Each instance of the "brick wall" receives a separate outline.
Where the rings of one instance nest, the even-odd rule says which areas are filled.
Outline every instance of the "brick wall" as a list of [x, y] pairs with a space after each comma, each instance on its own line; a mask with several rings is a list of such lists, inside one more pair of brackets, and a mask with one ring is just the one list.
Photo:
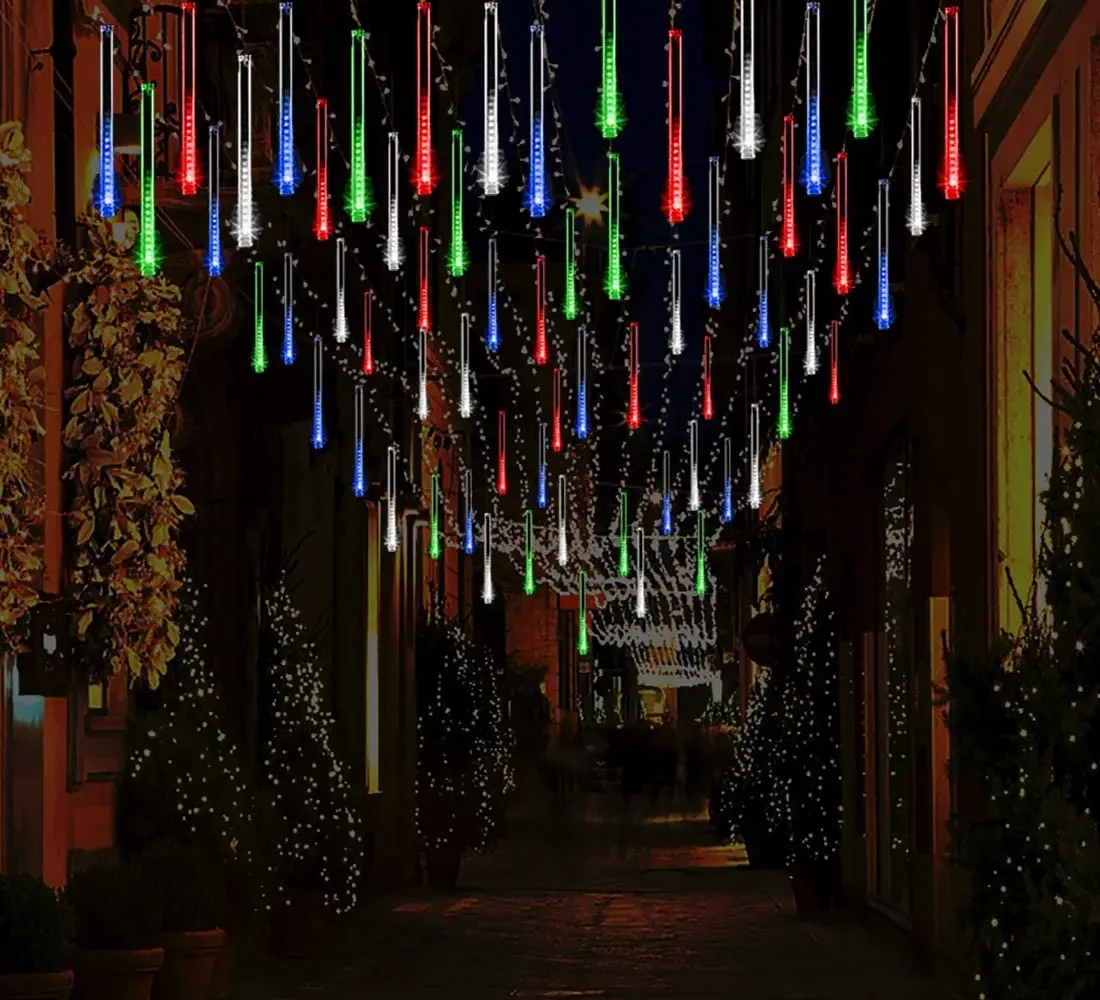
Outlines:
[[558, 721], [558, 598], [548, 587], [541, 587], [535, 595], [505, 594], [506, 649], [509, 662], [518, 666], [541, 667], [546, 669], [545, 694], [550, 703], [554, 721]]

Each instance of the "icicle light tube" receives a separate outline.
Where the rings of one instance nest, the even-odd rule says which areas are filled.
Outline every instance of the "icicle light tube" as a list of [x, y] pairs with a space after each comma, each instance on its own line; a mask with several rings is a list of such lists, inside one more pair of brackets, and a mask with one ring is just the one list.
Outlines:
[[459, 393], [459, 411], [462, 418], [467, 419], [472, 416], [473, 408], [471, 385], [470, 362], [470, 315], [464, 311], [461, 315], [459, 352], [460, 356], [459, 371], [460, 388]]
[[366, 87], [367, 65], [366, 32], [362, 29], [355, 29], [351, 32], [350, 85], [350, 173], [346, 198], [346, 209], [353, 224], [365, 222], [373, 210], [374, 204], [373, 191], [366, 164]]
[[778, 387], [777, 437], [781, 440], [787, 440], [791, 435], [792, 431], [789, 384], [790, 370], [790, 333], [787, 325], [780, 328]]
[[705, 512], [700, 508], [696, 514], [696, 560], [695, 589], [698, 594], [705, 594], [707, 586], [706, 573], [705, 542]]
[[491, 558], [492, 554], [492, 523], [490, 514], [488, 512], [484, 515], [483, 542], [483, 562], [482, 599], [484, 604], [492, 604], [495, 598], [492, 576]]
[[180, 52], [179, 57], [180, 79], [180, 105], [179, 109], [180, 127], [179, 181], [181, 194], [185, 196], [192, 196], [198, 193], [200, 183], [196, 125], [196, 99], [197, 37], [196, 4], [191, 0], [182, 0], [180, 7]]
[[806, 271], [804, 281], [804, 308], [806, 328], [806, 341], [803, 367], [806, 375], [816, 374], [819, 365], [819, 361], [816, 332], [816, 307], [817, 303], [816, 284], [816, 270], [811, 268]]
[[429, 330], [431, 326], [431, 316], [429, 290], [430, 268], [430, 229], [426, 226], [419, 226], [418, 316], [417, 322], [419, 330]]
[[628, 353], [628, 402], [627, 425], [631, 431], [639, 429], [641, 425], [640, 391], [639, 324], [633, 320], [629, 326]]
[[671, 496], [671, 473], [670, 466], [671, 462], [669, 453], [666, 449], [663, 453], [662, 472], [663, 476], [662, 485], [661, 532], [664, 536], [671, 536], [673, 530]]
[[890, 287], [889, 244], [889, 216], [890, 212], [889, 179], [880, 179], [878, 187], [877, 226], [878, 267], [876, 287], [875, 322], [879, 330], [887, 330], [893, 325], [893, 308]]
[[552, 429], [551, 448], [556, 453], [560, 453], [563, 448], [563, 440], [561, 414], [562, 392], [562, 371], [560, 367], [556, 367], [553, 374], [552, 393]]
[[721, 251], [720, 228], [721, 204], [721, 177], [718, 157], [711, 157], [709, 161], [708, 196], [708, 266], [706, 292], [707, 304], [713, 309], [719, 309], [724, 298], [724, 287], [722, 275], [720, 249]]
[[784, 258], [793, 258], [798, 252], [798, 240], [795, 216], [795, 200], [794, 196], [795, 178], [795, 140], [794, 136], [795, 118], [793, 114], [785, 116], [782, 140], [782, 216], [780, 246]]
[[254, 244], [258, 227], [252, 181], [252, 124], [253, 102], [252, 77], [253, 60], [251, 54], [239, 53], [238, 58], [237, 91], [237, 175], [238, 198], [236, 221], [236, 240], [239, 248], [251, 248]]
[[907, 227], [910, 234], [915, 237], [920, 236], [925, 230], [927, 223], [923, 196], [922, 175], [922, 149], [923, 145], [921, 99], [918, 95], [911, 98], [908, 144], [909, 148], [909, 171], [910, 193]]
[[851, 275], [849, 259], [848, 232], [848, 160], [847, 153], [842, 151], [837, 156], [836, 197], [836, 259], [833, 282], [835, 291], [841, 295], [847, 295], [851, 289]]
[[830, 371], [829, 400], [832, 405], [837, 405], [840, 401], [839, 378], [839, 321], [833, 320], [830, 325], [829, 343], [830, 351]]
[[294, 302], [293, 279], [294, 260], [291, 252], [285, 252], [283, 260], [284, 265], [283, 270], [282, 292], [283, 310], [282, 345], [281, 357], [284, 365], [292, 365], [295, 360], [294, 325]]
[[621, 193], [620, 184], [619, 155], [614, 152], [607, 153], [609, 173], [608, 190], [608, 261], [605, 279], [605, 290], [609, 299], [616, 301], [621, 300], [626, 291], [622, 267], [621, 251], [620, 208]]
[[263, 373], [267, 367], [267, 356], [264, 332], [264, 266], [262, 261], [255, 261], [254, 266], [254, 292], [253, 296], [254, 314], [254, 339], [251, 364], [254, 372]]
[[673, 356], [678, 356], [682, 354], [684, 349], [684, 341], [682, 319], [682, 265], [681, 252], [678, 248], [670, 251], [671, 259], [670, 330], [670, 350]]
[[759, 403], [752, 403], [750, 409], [748, 436], [749, 440], [747, 452], [749, 464], [749, 491], [748, 498], [750, 507], [755, 510], [759, 510], [762, 505], [762, 496], [760, 476], [760, 424], [761, 416]]
[[497, 244], [495, 236], [488, 239], [487, 294], [487, 315], [485, 339], [486, 347], [490, 352], [496, 352], [500, 345], [500, 337], [497, 302], [498, 287], [497, 272]]
[[498, 412], [498, 442], [497, 467], [496, 488], [498, 495], [502, 496], [506, 495], [508, 489], [507, 470], [507, 428], [506, 413], [503, 409]]
[[565, 210], [565, 284], [562, 303], [562, 313], [566, 319], [572, 321], [576, 319], [579, 312], [576, 285], [576, 257], [575, 208], [568, 206]]
[[447, 261], [448, 270], [452, 277], [460, 277], [464, 275], [469, 265], [469, 256], [464, 237], [464, 220], [463, 215], [464, 187], [463, 133], [461, 129], [452, 129], [451, 144], [450, 198], [450, 214], [451, 222], [450, 245]]
[[959, 19], [959, 6], [952, 5], [944, 8], [944, 153], [940, 176], [940, 185], [946, 200], [959, 200], [966, 185], [960, 144], [960, 130], [959, 107], [961, 87]]
[[386, 512], [385, 547], [388, 552], [393, 553], [398, 550], [399, 538], [397, 527], [397, 508], [399, 501], [397, 493], [397, 450], [395, 445], [389, 445], [387, 451], [386, 492]]
[[414, 187], [419, 197], [427, 197], [433, 192], [438, 179], [432, 140], [431, 94], [433, 85], [431, 64], [432, 42], [431, 7], [427, 0], [419, 0], [417, 7], [417, 29], [416, 78], [417, 140], [412, 169]]
[[224, 259], [221, 230], [220, 191], [220, 125], [210, 125], [208, 141], [208, 232], [205, 265], [208, 274], [212, 277], [220, 276], [224, 267]]
[[115, 43], [113, 31], [109, 25], [100, 24], [99, 66], [99, 109], [98, 134], [99, 166], [94, 198], [95, 208], [103, 218], [114, 218], [120, 207], [118, 185], [114, 162], [115, 158], [114, 123], [114, 57]]
[[537, 506], [541, 509], [545, 509], [548, 505], [547, 456], [548, 447], [547, 443], [548, 429], [545, 422], [540, 422], [539, 427], [538, 454], [537, 487]]
[[582, 656], [588, 656], [590, 649], [587, 619], [587, 575], [582, 569], [578, 575], [578, 626], [577, 653]]
[[524, 515], [524, 594], [531, 597], [535, 592], [536, 588], [534, 564], [533, 512], [529, 508]]
[[667, 174], [663, 200], [663, 211], [670, 225], [683, 222], [690, 210], [690, 196], [684, 167], [683, 148], [683, 89], [682, 30], [672, 27], [669, 31], [668, 50], [667, 130], [668, 156]]
[[755, 0], [740, 0], [738, 7], [738, 45], [740, 56], [740, 111], [738, 125], [737, 144], [742, 161], [754, 159], [761, 145], [756, 108], [755, 79]]
[[547, 333], [546, 308], [547, 295], [546, 280], [546, 257], [540, 254], [536, 259], [535, 271], [536, 339], [534, 351], [534, 360], [537, 365], [545, 365], [549, 359], [549, 347]]
[[439, 471], [433, 471], [431, 475], [430, 519], [429, 524], [429, 557], [433, 560], [438, 560], [442, 553], [440, 534], [440, 475]]
[[399, 199], [400, 150], [399, 133], [392, 131], [388, 134], [387, 169], [387, 194], [386, 233], [383, 251], [384, 261], [389, 272], [396, 272], [400, 270], [403, 258], [400, 234]]
[[338, 344], [345, 344], [349, 337], [349, 331], [346, 312], [346, 240], [342, 237], [338, 237], [336, 243], [336, 256], [335, 269], [336, 289], [334, 331], [334, 336]]
[[479, 177], [484, 196], [491, 197], [498, 195], [505, 181], [505, 162], [500, 148], [499, 93], [501, 85], [500, 62], [500, 38], [497, 0], [488, 0], [484, 5], [483, 48], [483, 102], [484, 148], [479, 169]]
[[354, 496], [361, 498], [366, 494], [365, 467], [365, 417], [363, 385], [358, 383], [355, 387], [354, 404], [354, 461], [352, 487]]
[[314, 337], [313, 348], [313, 406], [311, 444], [315, 450], [323, 449], [326, 443], [323, 414], [323, 347], [320, 335]]
[[699, 486], [699, 472], [698, 468], [699, 452], [699, 430], [698, 421], [694, 419], [689, 422], [689, 454], [690, 470], [689, 493], [689, 509], [694, 512], [700, 508], [701, 502]]
[[313, 230], [317, 239], [323, 241], [328, 239], [332, 232], [332, 225], [329, 202], [328, 169], [328, 108], [326, 99], [320, 98], [316, 103], [315, 127], [316, 139], [316, 166], [315, 217]]
[[617, 0], [601, 0], [601, 85], [596, 117], [596, 125], [605, 139], [610, 140], [618, 137], [625, 123], [622, 99], [618, 89], [616, 44], [617, 40]]
[[618, 573], [621, 578], [627, 578], [630, 574], [629, 539], [628, 508], [628, 499], [627, 494], [625, 490], [619, 492], [619, 546]]
[[853, 6], [853, 82], [848, 114], [848, 127], [854, 137], [862, 139], [870, 135], [876, 123], [873, 101], [870, 89], [868, 47], [868, 0], [852, 0]]
[[361, 365], [361, 371], [364, 376], [373, 375], [375, 369], [373, 353], [373, 294], [372, 290], [365, 290], [364, 295], [363, 334], [363, 345]]
[[722, 521], [727, 524], [732, 522], [734, 514], [732, 475], [732, 440], [726, 436], [723, 440], [723, 484], [722, 507]]
[[160, 265], [159, 239], [156, 227], [155, 176], [155, 118], [156, 114], [155, 85], [152, 81], [141, 84], [139, 180], [140, 214], [136, 256], [138, 268], [144, 277], [152, 277], [158, 273]]
[[296, 191], [301, 179], [294, 141], [294, 121], [293, 114], [294, 94], [293, 71], [294, 45], [293, 4], [287, 0], [279, 3], [278, 32], [278, 133], [276, 139], [276, 152], [273, 176], [274, 185], [281, 196], [290, 196]]
[[428, 420], [430, 413], [428, 390], [428, 361], [427, 330], [422, 328], [419, 332], [418, 341], [418, 381], [417, 404], [417, 415], [422, 422]]
[[577, 332], [577, 377], [575, 431], [576, 437], [580, 440], [586, 440], [588, 435], [587, 392], [587, 339], [585, 326], [580, 326]]
[[559, 567], [565, 567], [568, 563], [567, 500], [566, 491], [566, 478], [564, 474], [559, 474], [558, 479], [557, 528], [557, 559]]
[[544, 132], [545, 112], [545, 35], [543, 25], [536, 23], [530, 27], [529, 101], [530, 115], [528, 179], [525, 196], [525, 205], [532, 218], [543, 218], [549, 209], [549, 195], [545, 156], [545, 136]]
[[711, 363], [712, 341], [711, 335], [707, 334], [704, 338], [702, 361], [702, 418], [708, 421], [712, 419], [714, 414], [711, 373]]
[[640, 526], [635, 533], [636, 590], [635, 595], [635, 617], [643, 620], [646, 616], [646, 590], [645, 567], [644, 531]]
[[768, 237], [764, 235], [759, 238], [758, 272], [759, 276], [758, 300], [757, 333], [756, 340], [759, 348], [766, 349], [770, 346], [771, 338], [769, 296], [769, 258]]
[[806, 124], [805, 149], [801, 181], [807, 195], [816, 197], [823, 193], [828, 181], [828, 173], [823, 149], [820, 117], [821, 85], [821, 50], [820, 5], [816, 0], [811, 0], [806, 7], [806, 32], [807, 44], [806, 67]]
[[476, 547], [475, 539], [474, 522], [475, 515], [473, 499], [472, 470], [466, 469], [463, 476], [463, 494], [465, 507], [464, 516], [464, 527], [463, 548], [466, 555], [473, 555]]

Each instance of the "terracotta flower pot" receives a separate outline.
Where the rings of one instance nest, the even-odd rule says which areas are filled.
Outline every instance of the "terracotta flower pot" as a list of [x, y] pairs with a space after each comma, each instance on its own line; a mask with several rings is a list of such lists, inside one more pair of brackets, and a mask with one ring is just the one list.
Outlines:
[[0, 975], [0, 1000], [68, 1000], [73, 986], [73, 974], [70, 970], [57, 973]]
[[225, 932], [220, 929], [206, 931], [167, 933], [159, 935], [159, 941], [164, 950], [163, 964], [153, 983], [152, 1000], [205, 1000], [209, 995], [217, 956], [224, 944]]
[[74, 973], [73, 1000], [149, 1000], [154, 979], [164, 960], [164, 950], [160, 947], [142, 950], [79, 950], [74, 953], [72, 961]]
[[278, 954], [296, 957], [316, 957], [321, 954], [325, 941], [328, 922], [323, 893], [315, 890], [297, 890], [292, 892], [288, 905], [274, 907], [272, 915], [273, 950]]
[[449, 846], [444, 848], [429, 850], [425, 852], [426, 867], [428, 884], [433, 887], [444, 888], [452, 888], [456, 885], [462, 862], [463, 851], [460, 847]]
[[828, 868], [818, 865], [800, 864], [792, 867], [789, 876], [798, 914], [804, 917], [818, 915], [828, 910], [830, 902], [830, 881]]
[[236, 943], [236, 934], [231, 928], [227, 927], [225, 941], [216, 958], [210, 993], [211, 1000], [222, 1000], [229, 995], [230, 982]]

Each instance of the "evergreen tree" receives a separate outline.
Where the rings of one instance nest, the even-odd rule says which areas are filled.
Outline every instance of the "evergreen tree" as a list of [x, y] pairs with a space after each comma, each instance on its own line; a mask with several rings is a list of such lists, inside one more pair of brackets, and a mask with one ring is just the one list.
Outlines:
[[264, 775], [283, 826], [275, 849], [284, 902], [293, 891], [321, 890], [327, 906], [339, 913], [354, 908], [361, 879], [362, 849], [361, 821], [352, 804], [352, 790], [345, 767], [333, 749], [334, 718], [327, 708], [323, 683], [316, 661], [315, 649], [291, 601], [284, 577], [266, 600], [271, 650], [271, 730], [265, 742], [263, 761]]

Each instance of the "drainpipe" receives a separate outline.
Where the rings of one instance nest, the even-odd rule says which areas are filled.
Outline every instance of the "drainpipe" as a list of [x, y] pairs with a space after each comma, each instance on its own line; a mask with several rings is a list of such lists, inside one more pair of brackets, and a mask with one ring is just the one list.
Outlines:
[[73, 0], [53, 0], [53, 32], [50, 54], [53, 63], [54, 119], [54, 201], [57, 238], [71, 247], [75, 244], [76, 222], [75, 165], [75, 133], [73, 85], [76, 50], [74, 35]]

